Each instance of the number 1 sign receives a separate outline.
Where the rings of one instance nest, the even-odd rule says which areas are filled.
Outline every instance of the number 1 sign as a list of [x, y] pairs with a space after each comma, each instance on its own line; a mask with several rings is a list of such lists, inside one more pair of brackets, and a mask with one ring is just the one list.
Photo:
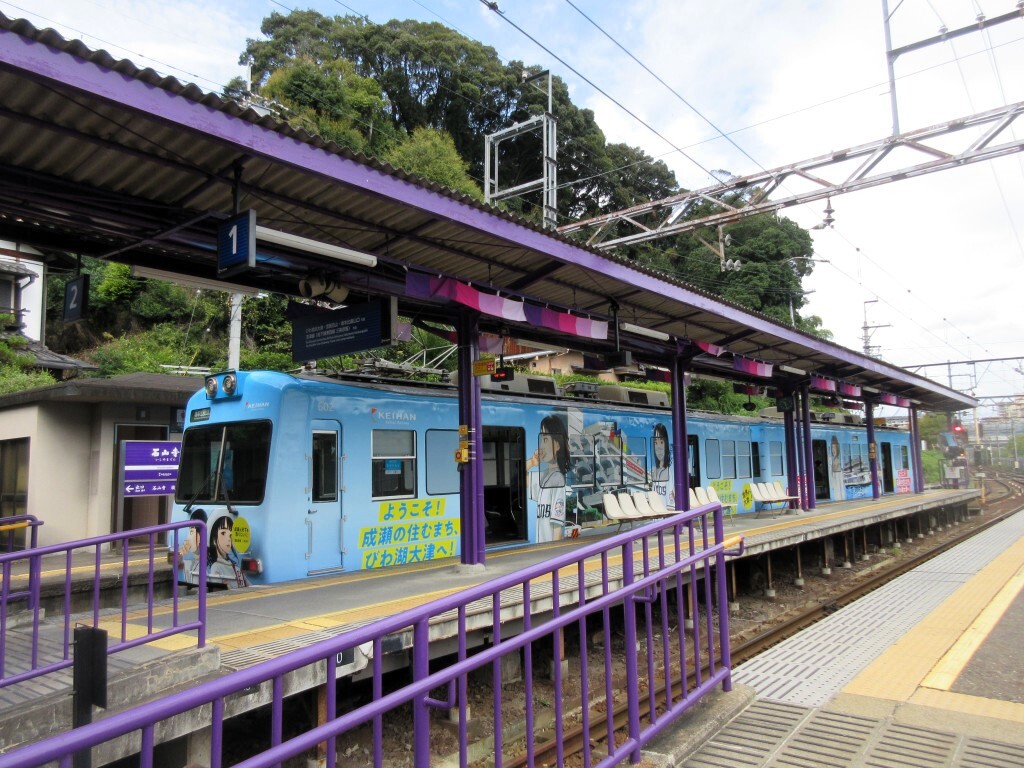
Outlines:
[[218, 229], [218, 260], [217, 277], [223, 278], [254, 267], [256, 262], [256, 215], [255, 210], [250, 210], [224, 221]]

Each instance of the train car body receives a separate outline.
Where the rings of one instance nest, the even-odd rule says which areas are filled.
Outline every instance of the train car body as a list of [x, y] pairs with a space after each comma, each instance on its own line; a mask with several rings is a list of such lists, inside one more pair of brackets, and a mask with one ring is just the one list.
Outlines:
[[[199, 517], [208, 523], [208, 580], [224, 586], [276, 582], [342, 570], [372, 569], [455, 556], [460, 553], [459, 440], [458, 399], [453, 388], [357, 382], [257, 371], [219, 374], [214, 392], [200, 391], [188, 402], [174, 515], [176, 520]], [[653, 490], [675, 507], [671, 417], [668, 407], [488, 391], [482, 399], [482, 461], [487, 547], [533, 544], [602, 531], [601, 497], [605, 490]], [[737, 504], [739, 514], [755, 512], [749, 483], [787, 479], [782, 420], [705, 414], [687, 414], [691, 485], [713, 485], [723, 502]], [[865, 427], [816, 424], [813, 429], [815, 498], [826, 500], [871, 495]], [[877, 435], [883, 492], [910, 492], [907, 433], [886, 430]], [[183, 579], [194, 583], [195, 543], [179, 559]]]

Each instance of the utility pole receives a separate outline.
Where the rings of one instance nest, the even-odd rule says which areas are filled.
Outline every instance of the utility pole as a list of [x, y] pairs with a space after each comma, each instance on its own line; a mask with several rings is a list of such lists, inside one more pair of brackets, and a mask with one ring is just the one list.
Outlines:
[[864, 324], [862, 327], [863, 335], [862, 340], [864, 353], [870, 356], [879, 351], [879, 346], [872, 346], [870, 342], [873, 330], [892, 326], [888, 324], [872, 325], [868, 325], [867, 314], [867, 304], [877, 303], [878, 299], [864, 300]]

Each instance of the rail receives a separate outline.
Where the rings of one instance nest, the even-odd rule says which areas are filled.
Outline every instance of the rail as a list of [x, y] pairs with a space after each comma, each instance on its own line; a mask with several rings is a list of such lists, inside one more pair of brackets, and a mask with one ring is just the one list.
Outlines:
[[[199, 647], [205, 646], [206, 586], [206, 548], [201, 546], [197, 554], [200, 559], [196, 620], [184, 621], [182, 606], [185, 591], [172, 579], [171, 626], [159, 629], [154, 626], [155, 610], [154, 565], [165, 556], [168, 536], [177, 553], [181, 531], [195, 528], [200, 541], [206, 541], [206, 526], [200, 521], [188, 521], [126, 531], [67, 543], [37, 547], [34, 538], [30, 549], [0, 554], [0, 566], [3, 576], [0, 595], [0, 688], [62, 670], [73, 665], [72, 625], [87, 624], [89, 618], [72, 612], [73, 585], [82, 579], [74, 573], [92, 568], [91, 603], [91, 625], [95, 627], [113, 622], [110, 609], [100, 612], [101, 581], [119, 576], [121, 587], [119, 635], [108, 644], [109, 655], [165, 637], [197, 630]], [[128, 613], [138, 608], [129, 604], [129, 539], [147, 539], [146, 559], [147, 631], [139, 636], [128, 637]], [[44, 558], [49, 558], [47, 565], [57, 572], [54, 578], [64, 608], [59, 617], [46, 619], [40, 603], [44, 577]], [[103, 561], [103, 552], [112, 544], [119, 544], [122, 552], [120, 570]], [[48, 632], [60, 636], [55, 644], [40, 642], [44, 625]], [[26, 601], [25, 611], [15, 613], [10, 610], [12, 602]], [[64, 574], [62, 591], [60, 585], [60, 572]], [[11, 518], [5, 518], [5, 525], [10, 525]], [[51, 651], [40, 651], [44, 645]], [[74, 565], [84, 559], [86, 564]]]
[[[601, 619], [604, 635], [603, 664], [589, 661], [586, 643], [580, 642], [578, 688], [573, 691], [584, 704], [578, 713], [586, 721], [591, 706], [600, 706], [602, 696], [609, 712], [624, 696], [627, 700], [628, 738], [616, 742], [611, 733], [601, 755], [586, 752], [585, 765], [613, 766], [627, 759], [638, 761], [642, 747], [716, 686], [731, 687], [726, 578], [710, 578], [716, 570], [722, 575], [729, 545], [739, 539], [724, 540], [721, 505], [713, 504], [650, 523], [514, 573], [350, 631], [330, 639], [26, 747], [0, 756], [0, 768], [28, 768], [56, 761], [69, 766], [72, 755], [126, 736], [139, 745], [139, 767], [152, 767], [160, 723], [202, 706], [210, 729], [209, 768], [224, 765], [224, 724], [237, 694], [261, 688], [272, 692], [269, 749], [236, 764], [242, 768], [278, 765], [299, 755], [317, 754], [327, 765], [336, 765], [336, 740], [357, 728], [372, 729], [374, 766], [384, 766], [384, 718], [400, 709], [411, 718], [411, 726], [386, 732], [412, 746], [414, 767], [430, 765], [431, 712], [458, 713], [459, 765], [469, 763], [467, 691], [471, 674], [478, 671], [493, 679], [493, 712], [473, 718], [492, 718], [494, 767], [501, 768], [505, 759], [503, 713], [505, 696], [522, 695], [516, 710], [525, 721], [527, 763], [533, 766], [539, 701], [534, 695], [535, 644], [561, 650], [566, 629], [578, 627], [581, 639], [587, 637], [587, 618]], [[336, 679], [339, 663], [362, 647], [371, 658], [373, 701], [339, 713], [335, 695], [326, 695], [320, 723], [286, 740], [283, 736], [286, 675], [317, 664], [328, 681]], [[408, 640], [413, 679], [402, 688], [384, 690], [385, 654], [396, 637]], [[458, 622], [458, 649], [448, 658], [430, 660], [431, 624], [454, 619]], [[555, 653], [551, 702], [552, 732], [562, 739], [567, 693], [559, 652]], [[627, 650], [625, 678], [614, 682], [610, 613], [621, 608]], [[506, 694], [502, 686], [502, 658], [522, 654], [523, 683]], [[506, 637], [510, 618], [502, 598], [522, 594], [522, 632]], [[481, 630], [489, 633], [490, 644], [470, 656], [466, 636]], [[657, 685], [668, 690], [667, 704], [640, 714]], [[685, 628], [684, 592], [690, 600], [693, 628]], [[709, 542], [709, 518], [713, 519], [714, 540]], [[289, 720], [289, 733], [300, 726]]]

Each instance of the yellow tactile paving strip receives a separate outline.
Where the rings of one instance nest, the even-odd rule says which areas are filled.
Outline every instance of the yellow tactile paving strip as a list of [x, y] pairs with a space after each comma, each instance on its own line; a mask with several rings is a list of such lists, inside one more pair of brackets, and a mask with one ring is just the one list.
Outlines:
[[[464, 585], [457, 588], [418, 594], [403, 598], [307, 617], [302, 619], [270, 625], [264, 628], [217, 636], [208, 638], [208, 642], [218, 645], [224, 650], [238, 650], [266, 643], [289, 639], [325, 629], [333, 628], [357, 621], [365, 622], [384, 618], [464, 590], [471, 585]], [[154, 641], [149, 645], [165, 650], [180, 650], [185, 637], [173, 636]], [[727, 550], [738, 547], [743, 537], [739, 533], [725, 537], [724, 543]], [[130, 636], [137, 637], [145, 634], [145, 626], [128, 624]], [[559, 578], [567, 578], [577, 575], [576, 565], [560, 569]], [[586, 564], [585, 571], [589, 573], [600, 568], [600, 562], [596, 559]], [[608, 557], [609, 568], [621, 564], [621, 556], [616, 554]], [[120, 621], [111, 628], [112, 635], [120, 633]], [[634, 561], [642, 560], [642, 551], [638, 548], [634, 555]], [[146, 615], [139, 613], [131, 618], [144, 619]]]
[[[1024, 704], [1003, 701], [951, 692], [949, 688], [1012, 600], [1013, 595], [1007, 596], [1007, 589], [1020, 589], [1024, 575], [1024, 539], [1020, 539], [959, 589], [870, 665], [843, 689], [843, 693], [1010, 721], [1024, 725]], [[1002, 603], [1002, 609], [987, 610], [995, 602]], [[971, 638], [958, 648], [959, 639], [966, 636]]]
[[[473, 585], [467, 583], [458, 588], [373, 604], [354, 609], [308, 617], [300, 620], [271, 625], [264, 629], [212, 637], [207, 640], [226, 648], [238, 649], [295, 637], [328, 627], [335, 627], [353, 620], [367, 621], [381, 618], [455, 593]], [[725, 543], [728, 550], [738, 546], [741, 539], [840, 518], [860, 515], [866, 512], [879, 512], [906, 504], [909, 499], [918, 501], [929, 496], [928, 492], [911, 496], [897, 496], [876, 501], [867, 499], [864, 504], [831, 512], [795, 515], [779, 522], [753, 527], [726, 536]], [[258, 599], [272, 592], [276, 594], [296, 593], [338, 584], [350, 585], [358, 582], [391, 577], [394, 571], [350, 574], [346, 573], [334, 578], [272, 586], [239, 594], [220, 594], [210, 598], [211, 604], [224, 605]], [[452, 567], [454, 560], [421, 564], [407, 569], [419, 572]], [[171, 638], [151, 642], [152, 647], [176, 651], [180, 646]], [[516, 554], [516, 549], [488, 554], [490, 560]], [[574, 576], [577, 568], [571, 567], [563, 570], [562, 576]], [[167, 607], [154, 610], [154, 616], [169, 613], [171, 609]], [[620, 564], [619, 556], [609, 556], [609, 564]], [[642, 559], [642, 552], [638, 546], [633, 559]], [[129, 619], [143, 618], [142, 614], [132, 614]], [[587, 568], [588, 572], [600, 566], [595, 563]], [[490, 578], [485, 575], [476, 584]], [[561, 545], [548, 545], [553, 548]]]

